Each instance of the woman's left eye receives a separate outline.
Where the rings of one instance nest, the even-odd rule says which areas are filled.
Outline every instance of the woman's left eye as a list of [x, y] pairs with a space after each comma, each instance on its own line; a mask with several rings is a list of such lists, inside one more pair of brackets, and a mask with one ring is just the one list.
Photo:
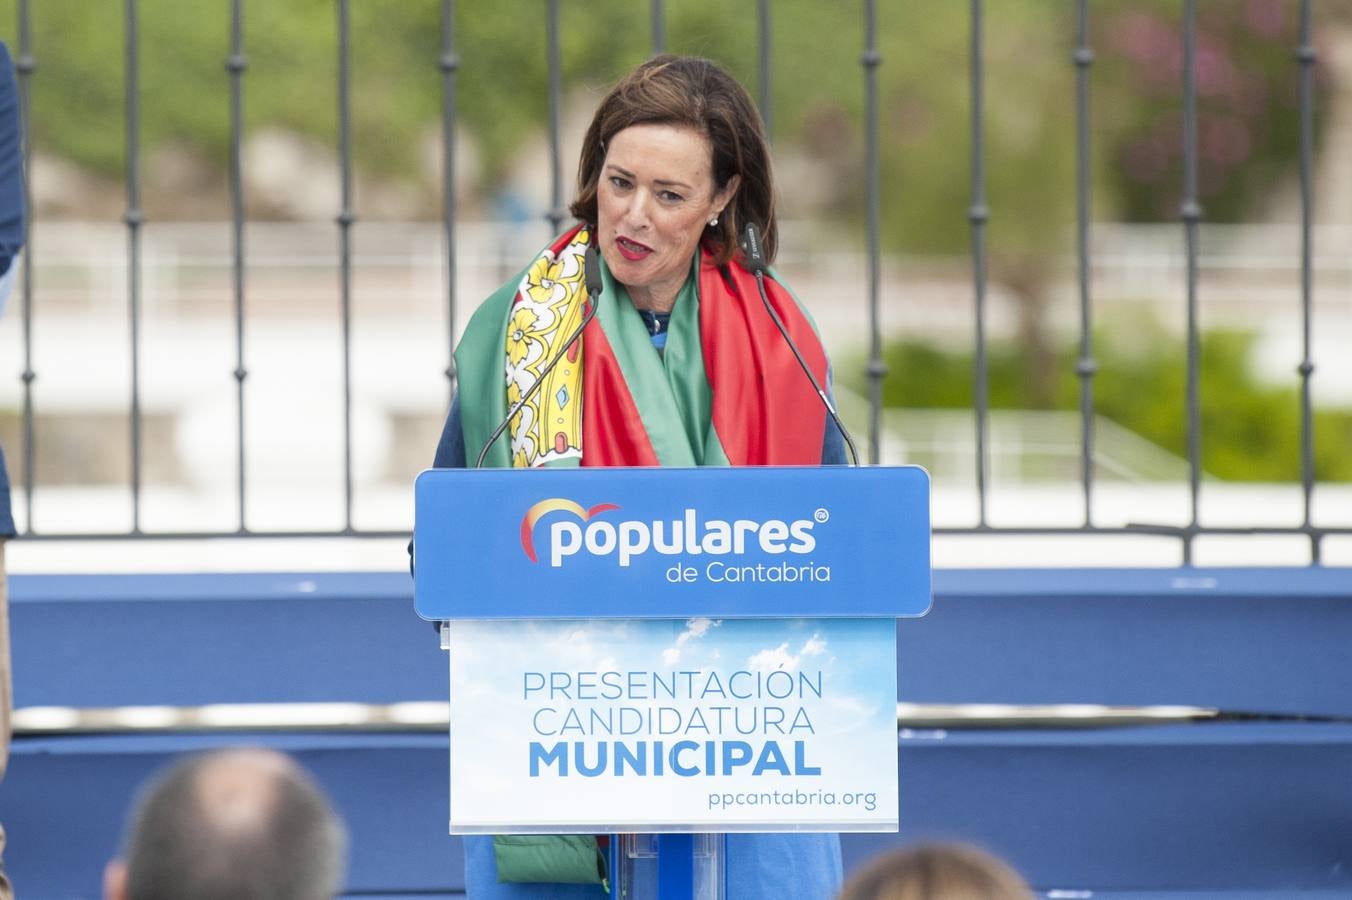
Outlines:
[[681, 202], [684, 198], [680, 195], [671, 191], [663, 191], [660, 195], [663, 200], [674, 203]]

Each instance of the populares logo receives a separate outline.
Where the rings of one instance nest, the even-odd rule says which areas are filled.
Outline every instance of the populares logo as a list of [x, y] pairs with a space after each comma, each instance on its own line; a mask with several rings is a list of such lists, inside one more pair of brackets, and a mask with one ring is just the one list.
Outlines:
[[[572, 513], [584, 522], [601, 513], [619, 508], [616, 504], [602, 503], [586, 509], [574, 501], [563, 498], [551, 498], [537, 503], [530, 507], [522, 521], [521, 532], [521, 544], [526, 555], [533, 563], [538, 561], [534, 545], [534, 528], [539, 519], [551, 512], [560, 511]], [[552, 562], [556, 567], [560, 562]]]
[[617, 504], [603, 503], [587, 508], [568, 498], [550, 498], [530, 506], [521, 523], [521, 545], [530, 562], [538, 562], [534, 536], [537, 523], [549, 513], [565, 513], [548, 523], [548, 556], [551, 567], [560, 567], [566, 558], [582, 553], [602, 557], [614, 555], [621, 567], [628, 567], [633, 559], [651, 551], [663, 555], [741, 555], [751, 548], [769, 554], [808, 554], [816, 548], [815, 525], [827, 521], [827, 511], [818, 509], [811, 520], [701, 519], [696, 509], [686, 508], [680, 518], [651, 520], [624, 519], [617, 521], [596, 518], [603, 513], [620, 509]]

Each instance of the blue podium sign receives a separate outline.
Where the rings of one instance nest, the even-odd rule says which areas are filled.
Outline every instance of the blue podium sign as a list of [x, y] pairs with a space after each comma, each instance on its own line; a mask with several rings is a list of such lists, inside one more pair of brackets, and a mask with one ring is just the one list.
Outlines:
[[918, 467], [460, 470], [427, 470], [416, 479], [415, 558], [415, 607], [420, 616], [434, 620], [463, 619], [769, 617], [904, 617], [924, 615], [930, 604], [929, 476]]

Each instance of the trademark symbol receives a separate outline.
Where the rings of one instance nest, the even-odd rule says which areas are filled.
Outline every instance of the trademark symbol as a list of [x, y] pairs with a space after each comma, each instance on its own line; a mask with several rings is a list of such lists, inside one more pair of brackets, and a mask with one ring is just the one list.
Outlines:
[[818, 523], [824, 523], [828, 521], [830, 517], [828, 510], [824, 508], [818, 508], [814, 513], [814, 520]]

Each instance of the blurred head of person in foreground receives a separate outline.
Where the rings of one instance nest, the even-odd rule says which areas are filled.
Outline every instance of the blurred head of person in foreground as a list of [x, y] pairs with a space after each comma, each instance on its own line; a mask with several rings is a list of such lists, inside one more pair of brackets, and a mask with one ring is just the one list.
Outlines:
[[231, 749], [191, 756], [173, 765], [143, 787], [128, 825], [122, 857], [107, 864], [104, 881], [105, 900], [217, 900], [228, 897], [238, 900], [331, 900], [341, 890], [345, 866], [346, 837], [343, 825], [314, 781], [290, 757], [267, 749]]
[[1011, 867], [988, 853], [971, 846], [956, 844], [926, 844], [887, 853], [877, 858], [848, 880], [838, 900], [1031, 900], [1032, 894], [1025, 882]]

